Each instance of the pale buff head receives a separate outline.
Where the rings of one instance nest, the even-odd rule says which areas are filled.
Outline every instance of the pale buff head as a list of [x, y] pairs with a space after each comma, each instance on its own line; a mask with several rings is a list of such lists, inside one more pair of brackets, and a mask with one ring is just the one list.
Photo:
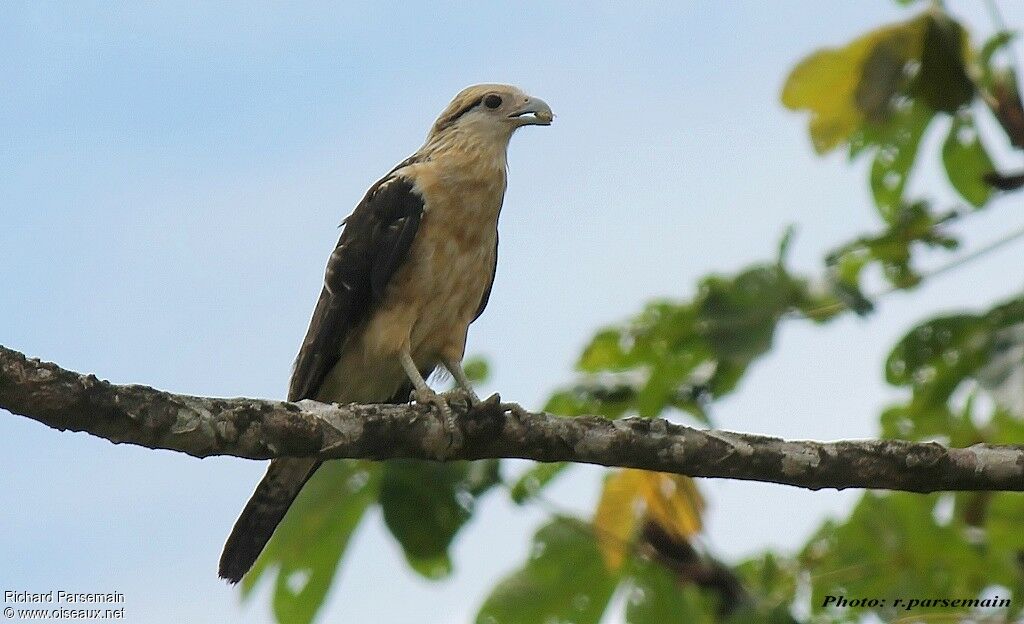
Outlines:
[[550, 108], [543, 100], [529, 96], [514, 86], [497, 84], [482, 84], [468, 87], [459, 93], [440, 115], [431, 130], [429, 139], [433, 139], [450, 132], [466, 133], [505, 142], [517, 128], [527, 125], [549, 125], [554, 117]]

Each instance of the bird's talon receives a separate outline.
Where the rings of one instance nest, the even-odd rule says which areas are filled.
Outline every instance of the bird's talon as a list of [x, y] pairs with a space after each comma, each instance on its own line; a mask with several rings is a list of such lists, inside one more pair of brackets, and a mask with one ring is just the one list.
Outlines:
[[448, 403], [446, 396], [436, 393], [432, 391], [428, 392], [413, 391], [412, 398], [417, 404], [430, 405], [436, 407], [447, 421], [452, 419], [451, 409]]
[[416, 403], [437, 407], [437, 414], [446, 438], [446, 443], [435, 451], [439, 460], [445, 460], [452, 449], [461, 444], [461, 432], [458, 427], [448, 402], [448, 396], [431, 391], [429, 393], [414, 391], [411, 396]]
[[502, 403], [501, 406], [504, 410], [508, 411], [515, 419], [521, 423], [529, 417], [530, 413], [517, 403]]
[[476, 393], [471, 389], [459, 389], [459, 392], [464, 399], [471, 410], [476, 409], [482, 404], [482, 401]]
[[467, 411], [471, 411], [479, 407], [482, 403], [478, 396], [471, 390], [467, 390], [461, 387], [456, 387], [442, 394], [445, 397], [450, 401], [454, 401], [465, 404]]

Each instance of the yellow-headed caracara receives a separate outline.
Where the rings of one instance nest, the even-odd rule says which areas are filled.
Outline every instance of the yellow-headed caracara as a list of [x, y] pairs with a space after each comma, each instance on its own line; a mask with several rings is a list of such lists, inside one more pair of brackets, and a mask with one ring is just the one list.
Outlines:
[[[548, 104], [511, 86], [488, 84], [469, 87], [457, 95], [435, 122], [423, 146], [372, 186], [344, 224], [340, 239], [327, 264], [324, 285], [294, 367], [287, 399], [342, 403], [406, 402], [409, 398], [438, 405], [444, 418], [451, 419], [447, 405], [426, 385], [425, 378], [441, 364], [450, 371], [459, 387], [473, 403], [478, 401], [461, 366], [469, 326], [485, 309], [495, 274], [498, 238], [497, 225], [506, 186], [506, 152], [513, 131], [525, 125], [549, 125], [553, 116]], [[219, 576], [236, 583], [250, 569], [304, 484], [321, 464], [316, 459], [275, 459], [233, 528], [220, 561]]]

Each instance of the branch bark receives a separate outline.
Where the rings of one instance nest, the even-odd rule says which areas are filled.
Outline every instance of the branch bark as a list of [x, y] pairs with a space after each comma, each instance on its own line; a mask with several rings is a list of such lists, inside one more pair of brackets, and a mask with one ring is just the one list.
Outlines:
[[248, 398], [212, 398], [174, 394], [139, 385], [117, 385], [34, 359], [0, 345], [0, 407], [57, 429], [85, 432], [111, 441], [182, 452], [197, 457], [224, 455], [253, 459], [295, 456], [384, 460], [392, 458], [447, 459], [522, 458], [545, 462], [563, 461], [645, 469], [702, 477], [728, 478], [785, 484], [812, 489], [853, 487], [912, 491], [989, 490], [1024, 491], [1024, 447], [983, 445], [960, 448], [895, 440], [869, 440], [829, 442], [791, 441], [750, 434], [695, 429], [658, 419], [581, 417], [565, 418], [543, 413], [531, 413], [493, 397], [474, 409], [454, 400], [450, 403], [457, 422], [455, 432], [448, 431], [428, 405], [330, 405], [307, 401], [295, 403]]

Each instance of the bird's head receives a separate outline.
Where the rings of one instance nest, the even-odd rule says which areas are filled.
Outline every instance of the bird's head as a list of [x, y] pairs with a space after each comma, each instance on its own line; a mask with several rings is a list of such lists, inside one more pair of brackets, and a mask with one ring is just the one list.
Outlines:
[[528, 125], [550, 125], [554, 116], [550, 108], [543, 100], [529, 96], [514, 86], [497, 84], [482, 84], [468, 87], [455, 96], [433, 125], [430, 135], [434, 138], [452, 131], [467, 132], [481, 137], [506, 141], [517, 128]]

